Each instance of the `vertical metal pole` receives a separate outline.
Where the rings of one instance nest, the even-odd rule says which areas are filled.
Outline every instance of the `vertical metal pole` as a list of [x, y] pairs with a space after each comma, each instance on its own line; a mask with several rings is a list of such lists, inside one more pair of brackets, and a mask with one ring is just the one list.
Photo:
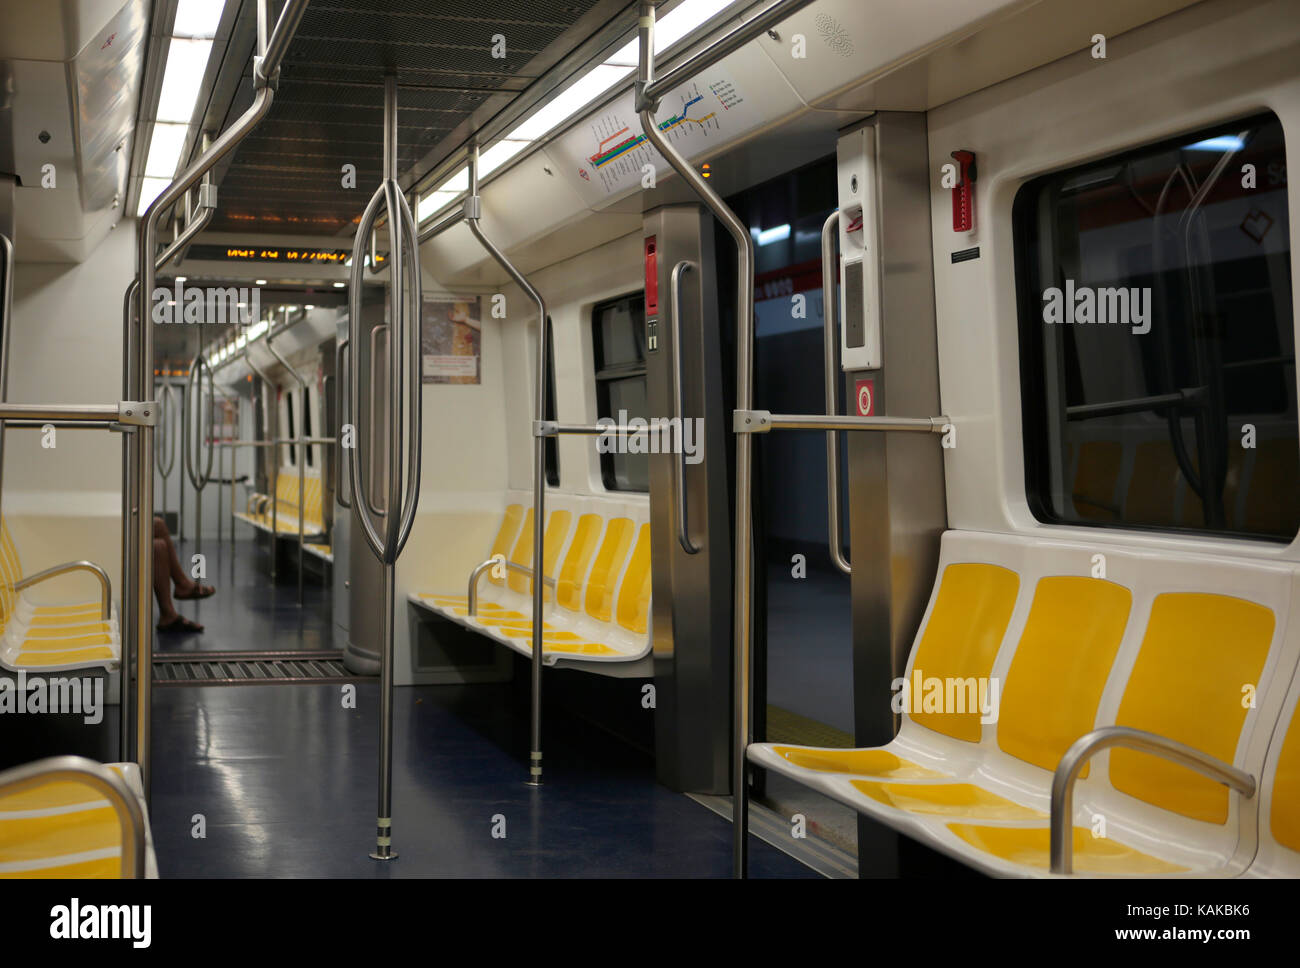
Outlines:
[[[821, 234], [823, 296], [824, 388], [827, 414], [838, 414], [838, 392], [839, 372], [837, 364], [838, 330], [837, 325], [838, 301], [838, 261], [835, 255], [835, 244], [840, 218], [839, 211], [834, 211], [824, 222]], [[842, 551], [839, 440], [837, 431], [828, 431], [826, 435], [827, 453], [828, 525], [829, 553], [833, 563], [843, 574], [851, 574], [851, 566]]]
[[[750, 655], [752, 643], [752, 442], [750, 434], [736, 434], [735, 567], [733, 702], [733, 752], [732, 759], [734, 876], [746, 877], [748, 868], [748, 774], [746, 751], [751, 739]], [[748, 230], [709, 185], [660, 132], [655, 117], [656, 104], [645, 99], [645, 88], [653, 79], [654, 4], [641, 0], [639, 7], [639, 75], [635, 87], [637, 108], [646, 138], [705, 203], [731, 235], [738, 249], [737, 294], [737, 378], [736, 407], [745, 410], [752, 409], [753, 299], [754, 281], [753, 241]]]
[[[388, 214], [390, 235], [389, 282], [392, 291], [390, 328], [388, 397], [390, 402], [388, 417], [388, 492], [385, 507], [384, 604], [382, 620], [380, 687], [380, 736], [376, 851], [370, 857], [379, 860], [391, 860], [397, 856], [392, 849], [392, 726], [395, 595], [395, 547], [402, 510], [401, 451], [402, 433], [402, 403], [397, 389], [402, 385], [401, 368], [405, 332], [403, 298], [403, 240], [399, 231], [402, 215], [395, 205], [389, 204]], [[384, 80], [384, 176], [395, 185], [397, 174], [397, 100], [395, 75], [387, 74]], [[418, 474], [418, 468], [411, 467], [409, 473]]]
[[[121, 543], [120, 592], [122, 607], [120, 633], [119, 755], [122, 761], [138, 761], [138, 751], [132, 748], [137, 729], [132, 716], [131, 689], [131, 659], [127, 652], [136, 641], [137, 624], [134, 603], [135, 563], [139, 553], [136, 547], [137, 533], [135, 518], [137, 505], [134, 484], [137, 437], [134, 429], [122, 432], [121, 453], [122, 522]], [[140, 284], [137, 278], [128, 286], [124, 297], [123, 324], [122, 399], [130, 398], [135, 382], [138, 350], [132, 315]]]
[[[540, 785], [542, 781], [542, 702], [544, 577], [542, 573], [545, 520], [545, 437], [535, 434], [533, 467], [534, 513], [532, 659], [529, 785]], [[548, 369], [548, 322], [546, 306], [540, 294], [483, 233], [479, 223], [480, 204], [478, 192], [479, 148], [476, 142], [471, 146], [468, 163], [469, 193], [465, 203], [465, 221], [477, 239], [497, 262], [536, 304], [538, 309], [538, 345], [534, 408], [534, 419], [541, 422], [545, 414], [545, 397]]]
[[[202, 486], [192, 478], [190, 482], [194, 485], [196, 519], [194, 533], [194, 554], [201, 554], [201, 545], [203, 528], [202, 511]], [[204, 400], [202, 380], [202, 370], [201, 368], [198, 383], [198, 397], [196, 403], [196, 415], [198, 422], [197, 435], [201, 454], [205, 449], [206, 433], [204, 427]], [[205, 326], [199, 325], [199, 351], [196, 359], [201, 367], [205, 366], [206, 358], [204, 354], [206, 339]], [[211, 406], [208, 410], [208, 427], [211, 423]]]
[[[192, 416], [189, 407], [189, 394], [185, 392], [181, 394], [179, 410], [180, 415], [181, 445], [188, 453], [188, 434], [189, 422]], [[178, 478], [178, 520], [177, 543], [185, 541], [185, 475], [182, 471]]]

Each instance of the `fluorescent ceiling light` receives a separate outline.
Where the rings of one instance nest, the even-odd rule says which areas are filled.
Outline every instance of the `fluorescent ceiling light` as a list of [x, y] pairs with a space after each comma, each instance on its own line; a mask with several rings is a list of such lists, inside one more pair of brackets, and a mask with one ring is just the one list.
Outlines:
[[145, 170], [145, 176], [165, 179], [169, 183], [177, 167], [188, 131], [188, 124], [159, 123], [154, 125]]
[[346, 284], [343, 282], [334, 282], [333, 285], [334, 288], [345, 288]]
[[142, 217], [150, 205], [168, 186], [171, 182], [170, 175], [166, 178], [146, 177], [142, 180], [137, 217]]
[[314, 310], [315, 306], [312, 304], [306, 304], [303, 308], [307, 311]]
[[1241, 151], [1244, 147], [1244, 141], [1241, 137], [1233, 135], [1225, 135], [1211, 138], [1186, 146], [1185, 150], [1226, 152], [1231, 151]]
[[156, 117], [158, 121], [189, 124], [197, 102], [212, 45], [211, 40], [196, 40], [173, 38], [170, 43]]
[[594, 99], [622, 79], [628, 73], [624, 67], [602, 64], [593, 68], [566, 88], [557, 96], [506, 136], [506, 140], [537, 140], [579, 111]]
[[463, 167], [435, 188], [434, 193], [442, 192], [459, 193], [468, 191], [468, 169]]
[[247, 329], [247, 338], [250, 342], [255, 340], [267, 330], [268, 326], [266, 320], [260, 320]]
[[758, 245], [763, 246], [779, 241], [787, 240], [791, 233], [791, 228], [789, 224], [783, 224], [764, 230], [751, 230]]
[[179, 0], [173, 30], [173, 36], [211, 39], [215, 37], [225, 6], [225, 0]]
[[436, 191], [421, 199], [416, 219], [421, 222], [441, 211], [458, 198], [460, 193], [445, 191]]
[[263, 286], [267, 285], [267, 280], [263, 279], [255, 279], [255, 286]]
[[529, 146], [530, 142], [522, 141], [502, 140], [480, 154], [479, 177], [486, 176], [504, 164], [510, 159]]
[[[734, 4], [735, 0], [685, 0], [678, 7], [656, 20], [654, 50], [659, 53], [676, 43], [722, 11]], [[639, 38], [635, 37], [605, 60], [606, 64], [627, 67], [637, 67], [639, 62]]]
[[733, 4], [734, 0], [686, 0], [655, 23], [655, 50], [658, 52], [669, 47]]

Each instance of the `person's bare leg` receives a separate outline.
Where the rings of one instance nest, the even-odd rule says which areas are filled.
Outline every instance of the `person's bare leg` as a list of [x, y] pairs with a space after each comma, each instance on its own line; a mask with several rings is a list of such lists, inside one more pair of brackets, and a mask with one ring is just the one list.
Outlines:
[[[195, 582], [185, 572], [165, 524], [160, 517], [154, 516], [154, 542], [163, 541], [167, 554], [166, 564], [162, 574], [169, 575], [174, 584], [177, 594], [183, 597], [191, 594], [195, 586]], [[159, 572], [156, 564], [155, 575]]]
[[178, 617], [171, 594], [171, 583], [169, 579], [168, 566], [169, 545], [165, 540], [156, 536], [153, 540], [153, 578], [154, 590], [160, 611], [159, 624], [168, 624]]
[[185, 618], [177, 612], [171, 593], [171, 583], [168, 573], [168, 556], [175, 557], [175, 551], [164, 538], [155, 538], [153, 542], [154, 590], [159, 606], [160, 613], [158, 625], [163, 631], [176, 631], [190, 633], [200, 632], [204, 630], [202, 625]]

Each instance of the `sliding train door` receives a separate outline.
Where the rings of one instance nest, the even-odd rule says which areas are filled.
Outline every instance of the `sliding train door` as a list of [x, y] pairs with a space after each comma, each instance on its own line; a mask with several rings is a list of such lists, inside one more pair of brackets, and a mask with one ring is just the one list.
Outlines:
[[727, 464], [729, 413], [725, 408], [723, 382], [730, 379], [720, 348], [712, 216], [694, 204], [665, 206], [646, 213], [643, 229], [646, 272], [645, 341], [647, 416], [669, 421], [673, 438], [661, 435], [650, 440], [649, 481], [653, 589], [651, 623], [654, 663], [655, 741], [658, 780], [671, 788], [687, 792], [721, 794], [729, 791], [731, 611], [731, 535]]

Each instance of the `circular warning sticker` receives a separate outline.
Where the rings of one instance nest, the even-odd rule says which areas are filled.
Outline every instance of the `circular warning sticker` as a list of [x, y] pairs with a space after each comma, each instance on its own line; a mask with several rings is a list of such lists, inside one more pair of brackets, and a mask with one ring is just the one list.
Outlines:
[[856, 381], [856, 389], [857, 411], [859, 416], [874, 416], [874, 380], [868, 379]]

